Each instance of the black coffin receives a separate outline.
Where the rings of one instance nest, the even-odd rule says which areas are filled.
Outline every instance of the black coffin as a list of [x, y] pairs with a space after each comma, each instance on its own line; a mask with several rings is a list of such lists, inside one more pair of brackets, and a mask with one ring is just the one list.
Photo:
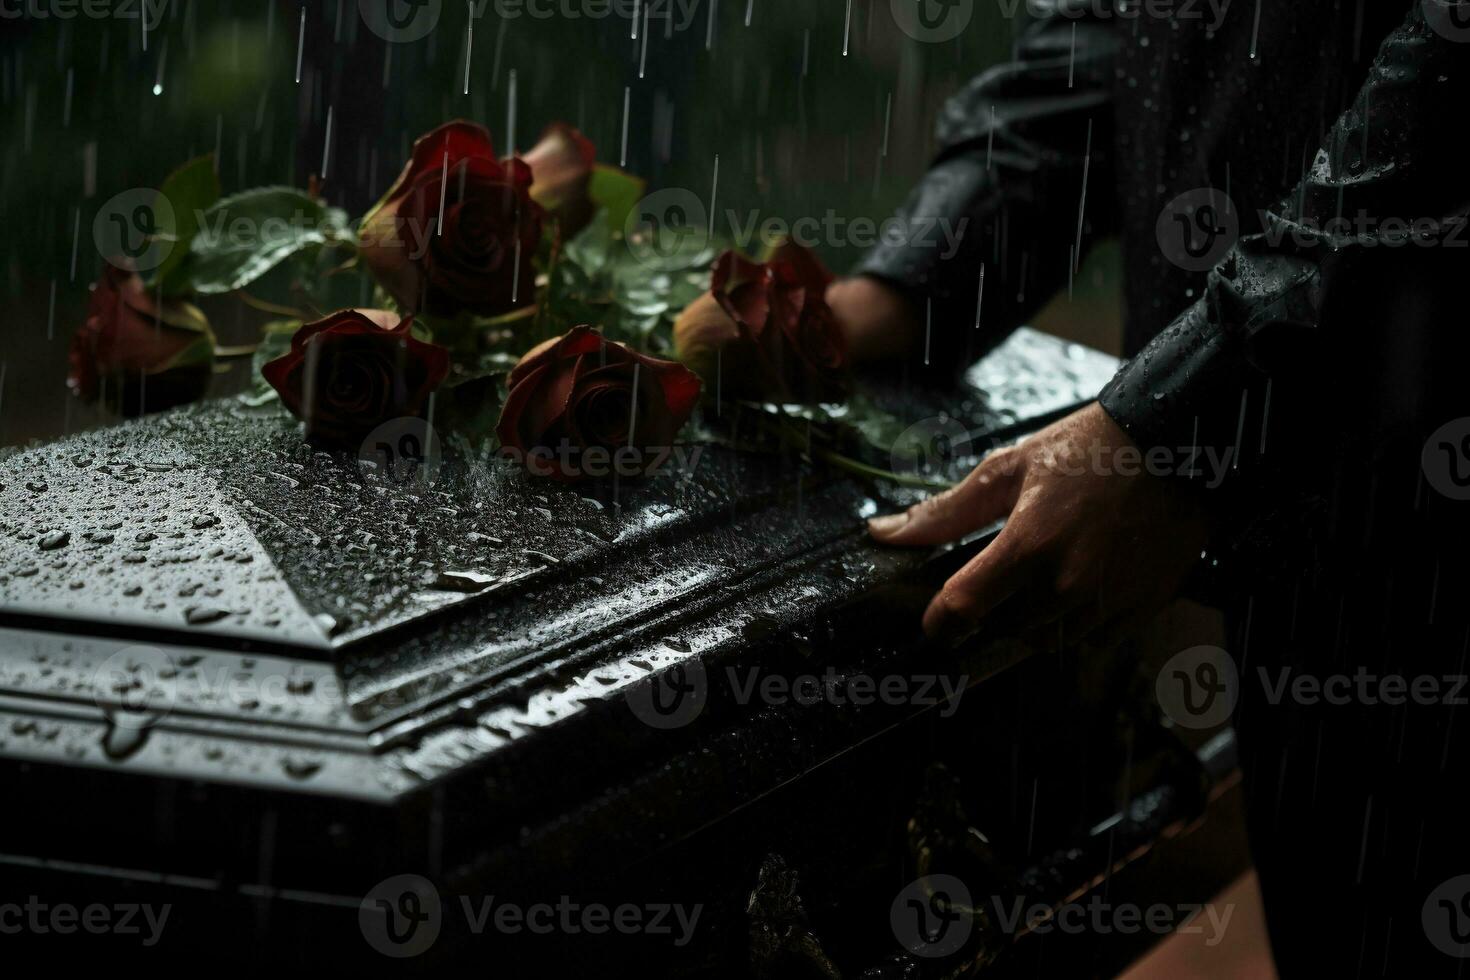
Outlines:
[[[960, 950], [929, 958], [902, 954], [889, 904], [919, 874], [951, 870], [972, 885], [1055, 901], [1116, 868], [1200, 813], [1228, 765], [1228, 737], [1198, 757], [1156, 726], [1125, 685], [1078, 669], [1065, 650], [1029, 660], [1019, 643], [991, 640], [954, 651], [925, 647], [915, 628], [927, 592], [985, 539], [933, 554], [877, 549], [864, 535], [862, 519], [913, 500], [912, 492], [843, 476], [804, 462], [704, 445], [696, 467], [638, 484], [577, 489], [535, 480], [500, 462], [447, 457], [432, 482], [397, 483], [303, 444], [289, 417], [227, 400], [15, 452], [0, 465], [0, 774], [7, 792], [0, 857], [0, 901], [170, 907], [159, 941], [78, 931], [75, 949], [377, 965], [493, 964], [506, 977], [595, 965], [602, 975], [926, 975], [964, 963], [1004, 971], [1009, 937], [977, 931]], [[911, 422], [957, 417], [974, 433], [973, 452], [1022, 434], [1094, 394], [1115, 367], [1110, 357], [1022, 330], [971, 370], [960, 393], [901, 395]], [[498, 929], [475, 916], [489, 905], [636, 906], [644, 928]], [[893, 680], [892, 697], [779, 697], [753, 684], [811, 678]], [[699, 911], [689, 927], [651, 928], [657, 907]], [[1117, 796], [1125, 766], [1132, 798]]]

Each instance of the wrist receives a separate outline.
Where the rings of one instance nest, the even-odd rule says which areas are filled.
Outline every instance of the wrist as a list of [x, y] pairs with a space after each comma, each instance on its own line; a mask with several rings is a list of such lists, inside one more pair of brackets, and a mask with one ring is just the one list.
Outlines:
[[920, 319], [909, 297], [889, 282], [869, 275], [858, 275], [833, 282], [828, 288], [826, 298], [843, 329], [853, 361], [870, 361], [900, 356], [908, 350], [918, 335]]

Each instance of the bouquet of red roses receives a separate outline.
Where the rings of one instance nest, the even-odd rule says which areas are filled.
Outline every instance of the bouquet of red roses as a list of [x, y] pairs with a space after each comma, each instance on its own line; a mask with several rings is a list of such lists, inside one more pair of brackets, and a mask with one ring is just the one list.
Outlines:
[[[250, 405], [278, 402], [301, 422], [306, 439], [351, 449], [387, 421], [420, 418], [473, 442], [487, 441], [537, 475], [567, 482], [606, 474], [647, 475], [659, 467], [701, 403], [743, 405], [781, 419], [786, 408], [844, 401], [849, 391], [844, 337], [824, 297], [832, 277], [812, 252], [794, 243], [778, 243], [760, 260], [720, 248], [705, 235], [687, 237], [638, 213], [644, 182], [597, 161], [594, 146], [575, 129], [556, 123], [524, 156], [499, 157], [487, 128], [461, 119], [419, 137], [399, 176], [357, 223], [322, 200], [318, 189], [261, 188], [222, 198], [210, 157], [187, 163], [159, 188], [157, 210], [166, 216], [149, 243], [148, 280], [129, 256], [111, 257], [85, 325], [74, 337], [70, 384], [79, 396], [97, 400], [110, 388], [122, 410], [156, 410], [203, 396], [216, 350], [209, 325], [191, 299], [224, 292], [285, 317], [268, 324], [255, 354], [260, 383]], [[246, 288], [280, 268], [290, 270], [296, 306], [259, 300]], [[355, 277], [368, 304], [323, 313], [318, 301]]]

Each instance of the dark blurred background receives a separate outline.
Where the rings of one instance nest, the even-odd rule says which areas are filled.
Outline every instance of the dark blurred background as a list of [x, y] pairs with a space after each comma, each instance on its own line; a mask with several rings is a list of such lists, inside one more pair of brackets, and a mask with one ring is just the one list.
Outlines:
[[[158, 186], [174, 167], [195, 155], [214, 152], [224, 193], [271, 183], [303, 185], [323, 164], [329, 111], [333, 136], [324, 195], [357, 218], [392, 182], [415, 136], [450, 118], [467, 117], [490, 126], [500, 152], [528, 148], [546, 124], [559, 118], [577, 124], [596, 144], [602, 161], [622, 162], [624, 88], [628, 93], [626, 168], [647, 178], [651, 187], [682, 186], [707, 196], [719, 155], [718, 207], [793, 220], [800, 216], [885, 219], [930, 158], [935, 109], [963, 81], [1006, 57], [1020, 21], [1002, 18], [1000, 5], [978, 0], [968, 27], [954, 41], [922, 44], [896, 28], [887, 0], [793, 4], [766, 0], [687, 0], [640, 10], [638, 39], [631, 37], [631, 5], [594, 0], [443, 1], [436, 28], [419, 40], [390, 43], [373, 32], [352, 0], [0, 0], [0, 211], [5, 317], [0, 355], [0, 445], [20, 444], [109, 421], [99, 409], [76, 402], [65, 389], [66, 350], [102, 261], [90, 231], [98, 208], [120, 190]], [[1070, 298], [1060, 297], [1037, 318], [1043, 328], [1111, 350], [1117, 347], [1116, 251], [1107, 243], [1094, 250]], [[229, 296], [202, 303], [224, 344], [251, 343], [266, 316]], [[834, 270], [849, 268], [861, 249], [829, 241], [821, 249]], [[216, 379], [217, 395], [242, 389], [251, 368], [244, 360]], [[137, 13], [146, 6], [162, 16], [146, 37]], [[473, 20], [467, 85], [464, 59]]]

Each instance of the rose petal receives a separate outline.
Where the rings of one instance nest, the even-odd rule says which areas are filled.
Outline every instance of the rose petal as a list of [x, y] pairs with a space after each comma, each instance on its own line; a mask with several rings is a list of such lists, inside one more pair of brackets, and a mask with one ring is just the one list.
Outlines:
[[[399, 318], [385, 310], [343, 310], [299, 329], [293, 337], [290, 352], [262, 366], [262, 375], [277, 391], [283, 405], [306, 423], [308, 436], [346, 442], [365, 433], [388, 418], [419, 414], [430, 393], [444, 381], [449, 369], [449, 355], [446, 349], [417, 340], [411, 333], [411, 318]], [[312, 405], [304, 404], [308, 383], [312, 389]], [[316, 373], [312, 379], [305, 376], [308, 367]]]
[[768, 264], [786, 268], [794, 280], [819, 293], [825, 293], [825, 287], [832, 282], [834, 278], [813, 251], [789, 239], [784, 239], [773, 250], [768, 260]]
[[[681, 364], [643, 354], [623, 344], [609, 341], [586, 326], [577, 326], [562, 337], [542, 343], [525, 355], [510, 376], [511, 389], [496, 429], [504, 445], [528, 453], [541, 445], [556, 449], [554, 437], [564, 438], [577, 451], [597, 444], [614, 451], [631, 441], [642, 447], [668, 445], [688, 418], [697, 400], [700, 384], [696, 375]], [[554, 479], [571, 480], [573, 473], [551, 472]], [[635, 374], [638, 381], [637, 391], [632, 390]]]

